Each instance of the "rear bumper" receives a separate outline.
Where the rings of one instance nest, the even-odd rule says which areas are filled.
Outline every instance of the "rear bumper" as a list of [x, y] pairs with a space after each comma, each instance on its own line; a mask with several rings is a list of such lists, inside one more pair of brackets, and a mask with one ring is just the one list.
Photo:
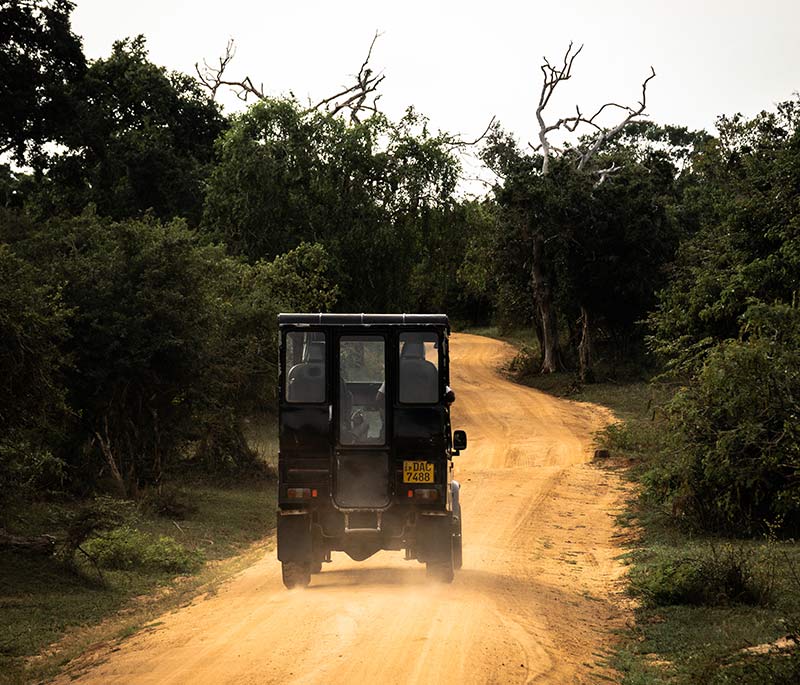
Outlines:
[[302, 510], [278, 510], [278, 558], [282, 561], [307, 561], [323, 552], [344, 551], [356, 558], [360, 556], [364, 558], [379, 550], [409, 550], [409, 557], [424, 560], [437, 559], [444, 546], [443, 541], [453, 533], [453, 513], [446, 510], [424, 510], [411, 506], [392, 506], [383, 510], [361, 510], [341, 511], [331, 507]]

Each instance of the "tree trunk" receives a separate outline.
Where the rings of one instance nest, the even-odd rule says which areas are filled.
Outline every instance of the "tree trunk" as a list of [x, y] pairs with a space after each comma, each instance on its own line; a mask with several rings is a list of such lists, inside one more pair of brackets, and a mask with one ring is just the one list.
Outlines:
[[8, 533], [5, 529], [0, 529], [0, 549], [15, 551], [20, 551], [33, 554], [47, 556], [51, 555], [55, 549], [56, 539], [48, 535], [26, 536], [19, 536]]
[[108, 424], [108, 417], [104, 415], [104, 436], [98, 431], [93, 432], [102, 453], [105, 458], [118, 496], [125, 498], [128, 494], [128, 490], [112, 450]]
[[556, 316], [552, 300], [552, 289], [546, 277], [543, 266], [544, 258], [544, 241], [541, 235], [536, 235], [534, 239], [532, 267], [532, 280], [534, 293], [541, 324], [542, 337], [542, 362], [541, 373], [553, 373], [559, 370], [559, 343]]
[[580, 321], [581, 323], [581, 339], [578, 347], [579, 357], [579, 375], [581, 383], [591, 383], [595, 382], [595, 378], [593, 370], [593, 355], [589, 312], [582, 304]]

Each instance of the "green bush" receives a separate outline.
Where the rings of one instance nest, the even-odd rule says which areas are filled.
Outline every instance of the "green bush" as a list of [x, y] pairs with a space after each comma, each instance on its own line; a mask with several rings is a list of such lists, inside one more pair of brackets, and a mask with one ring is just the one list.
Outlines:
[[532, 346], [523, 343], [519, 345], [519, 349], [517, 353], [507, 365], [508, 372], [518, 378], [524, 378], [538, 373], [541, 365], [540, 356]]
[[203, 562], [202, 554], [197, 550], [189, 550], [169, 536], [160, 536], [156, 538], [129, 526], [122, 526], [89, 541], [84, 547], [86, 552], [99, 566], [107, 569], [124, 570], [141, 569], [174, 573], [188, 573], [197, 569]]
[[732, 604], [763, 605], [770, 602], [774, 590], [770, 573], [759, 565], [753, 555], [741, 549], [727, 547], [721, 550], [713, 549], [711, 555], [694, 558], [686, 557], [664, 560], [653, 565], [637, 567], [631, 576], [631, 587], [648, 605], [655, 606], [688, 605], [701, 606], [722, 606]]
[[706, 526], [744, 533], [758, 532], [766, 525], [776, 524], [791, 532], [800, 528], [800, 405], [800, 311], [789, 305], [758, 306], [750, 309], [744, 321], [749, 338], [722, 344], [712, 351], [694, 383], [676, 395], [671, 407], [670, 423], [674, 440], [679, 451], [678, 464], [683, 481], [678, 487], [691, 496], [694, 517]]

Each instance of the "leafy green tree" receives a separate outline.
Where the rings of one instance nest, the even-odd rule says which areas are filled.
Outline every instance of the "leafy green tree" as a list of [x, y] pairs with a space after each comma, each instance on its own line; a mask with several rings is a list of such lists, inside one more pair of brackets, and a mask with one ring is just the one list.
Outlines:
[[195, 403], [193, 414], [199, 428], [196, 455], [206, 470], [214, 471], [240, 470], [252, 465], [254, 456], [242, 432], [243, 421], [256, 412], [275, 411], [274, 387], [277, 374], [277, 314], [281, 311], [325, 311], [335, 305], [338, 289], [330, 280], [328, 255], [322, 246], [303, 243], [295, 249], [271, 261], [260, 261], [252, 266], [237, 258], [226, 257], [209, 265], [209, 278], [214, 282], [213, 299], [216, 322], [207, 339], [206, 361], [200, 370], [197, 384], [201, 389], [201, 401]]
[[163, 225], [152, 219], [113, 223], [88, 212], [78, 218], [52, 221], [29, 230], [14, 246], [27, 261], [36, 261], [51, 283], [58, 284], [64, 304], [71, 310], [68, 339], [59, 347], [72, 361], [65, 372], [66, 398], [74, 417], [61, 450], [75, 477], [92, 482], [103, 472], [119, 493], [134, 494], [140, 482], [157, 482], [192, 430], [191, 413], [203, 396], [201, 383], [210, 333], [215, 330], [216, 311], [210, 291], [215, 281], [209, 278], [213, 266], [224, 257], [220, 249], [204, 245], [179, 221]]
[[61, 346], [67, 334], [66, 322], [68, 313], [58, 289], [47, 285], [34, 267], [13, 253], [9, 245], [0, 243], [0, 377], [3, 381], [0, 396], [0, 421], [2, 438], [13, 436], [20, 430], [48, 424], [54, 414], [63, 406], [63, 388], [60, 378], [65, 361]]
[[[638, 125], [619, 139], [607, 142], [603, 151], [595, 153], [587, 167], [579, 169], [570, 150], [548, 161], [548, 174], [542, 174], [542, 156], [522, 151], [510, 136], [497, 128], [488, 139], [482, 156], [501, 179], [493, 192], [499, 208], [498, 234], [493, 243], [498, 315], [500, 322], [535, 325], [542, 351], [548, 347], [546, 328], [560, 328], [568, 333], [565, 347], [559, 351], [576, 355], [583, 380], [592, 380], [593, 339], [599, 336], [615, 359], [628, 358], [640, 345], [643, 333], [636, 326], [654, 304], [654, 292], [665, 284], [664, 269], [673, 257], [681, 231], [671, 212], [679, 198], [680, 162], [693, 147], [695, 134], [678, 135], [673, 129]], [[549, 307], [533, 306], [544, 299], [551, 303]], [[542, 316], [553, 318], [546, 327]]]
[[664, 356], [674, 368], [692, 371], [701, 367], [706, 352], [721, 341], [738, 337], [743, 315], [752, 302], [791, 302], [800, 288], [800, 230], [798, 223], [800, 192], [800, 99], [781, 103], [776, 112], [763, 112], [749, 121], [741, 116], [721, 118], [718, 123], [720, 138], [707, 143], [693, 165], [682, 212], [697, 229], [683, 242], [671, 272], [669, 286], [660, 293], [658, 306], [650, 318], [652, 347]]
[[71, 31], [70, 16], [75, 4], [67, 0], [0, 0], [0, 103], [0, 153], [12, 153], [18, 163], [23, 163], [40, 150], [42, 144], [49, 141], [64, 142], [74, 124], [74, 101], [71, 96], [72, 86], [83, 77], [86, 67], [80, 39]]
[[687, 383], [670, 407], [669, 436], [673, 448], [664, 473], [653, 477], [653, 490], [688, 502], [700, 526], [753, 534], [777, 525], [794, 534], [800, 525], [800, 495], [797, 488], [800, 459], [797, 428], [800, 411], [798, 372], [800, 337], [797, 296], [800, 285], [800, 101], [792, 100], [748, 120], [741, 116], [723, 117], [718, 121], [719, 139], [707, 140], [692, 164], [690, 177], [686, 181], [679, 215], [689, 229], [670, 271], [670, 284], [659, 293], [658, 307], [650, 314], [651, 345]]
[[332, 279], [330, 258], [324, 246], [317, 244], [301, 243], [294, 249], [277, 257], [271, 262], [258, 262], [254, 268], [254, 275], [259, 290], [269, 293], [277, 305], [288, 311], [329, 311], [335, 305], [338, 295], [338, 287]]
[[218, 108], [195, 79], [177, 72], [169, 72], [149, 61], [144, 37], [115, 42], [111, 56], [93, 62], [82, 79], [74, 87], [75, 119], [64, 141], [68, 148], [67, 152], [40, 157], [35, 163], [39, 169], [37, 192], [29, 201], [42, 217], [59, 212], [78, 214], [89, 204], [93, 204], [100, 215], [118, 219], [140, 217], [148, 210], [161, 219], [183, 217], [195, 224], [199, 221], [203, 198], [203, 185], [213, 159], [213, 143], [223, 130], [225, 122]]
[[62, 345], [67, 337], [69, 312], [63, 303], [59, 289], [50, 284], [38, 269], [14, 253], [4, 239], [7, 234], [16, 233], [25, 226], [13, 213], [0, 209], [0, 501], [18, 494], [25, 486], [46, 488], [59, 486], [63, 475], [63, 464], [49, 452], [49, 441], [57, 432], [66, 409], [63, 370], [68, 362]]
[[341, 290], [340, 307], [364, 310], [391, 310], [403, 308], [414, 300], [407, 279], [426, 240], [426, 219], [450, 204], [459, 170], [444, 135], [431, 136], [423, 119], [411, 111], [396, 125], [377, 114], [362, 122], [354, 122], [316, 110], [303, 110], [295, 100], [265, 99], [237, 118], [218, 144], [219, 162], [210, 179], [203, 224], [210, 234], [250, 260], [271, 259], [306, 242], [323, 244], [330, 254]]

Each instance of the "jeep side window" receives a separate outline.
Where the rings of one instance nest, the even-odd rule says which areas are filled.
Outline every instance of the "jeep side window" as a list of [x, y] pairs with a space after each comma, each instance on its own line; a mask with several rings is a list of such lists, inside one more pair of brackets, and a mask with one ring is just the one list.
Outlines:
[[290, 332], [286, 334], [285, 357], [286, 378], [285, 385], [286, 401], [292, 403], [320, 403], [325, 401], [326, 380], [325, 357], [325, 334], [320, 332]]
[[399, 398], [401, 403], [418, 404], [427, 404], [439, 402], [439, 361], [438, 336], [434, 333], [410, 332], [400, 334], [399, 349]]
[[346, 445], [385, 444], [385, 394], [378, 392], [385, 383], [385, 343], [382, 336], [345, 336], [340, 339], [339, 360], [339, 401], [340, 443]]

